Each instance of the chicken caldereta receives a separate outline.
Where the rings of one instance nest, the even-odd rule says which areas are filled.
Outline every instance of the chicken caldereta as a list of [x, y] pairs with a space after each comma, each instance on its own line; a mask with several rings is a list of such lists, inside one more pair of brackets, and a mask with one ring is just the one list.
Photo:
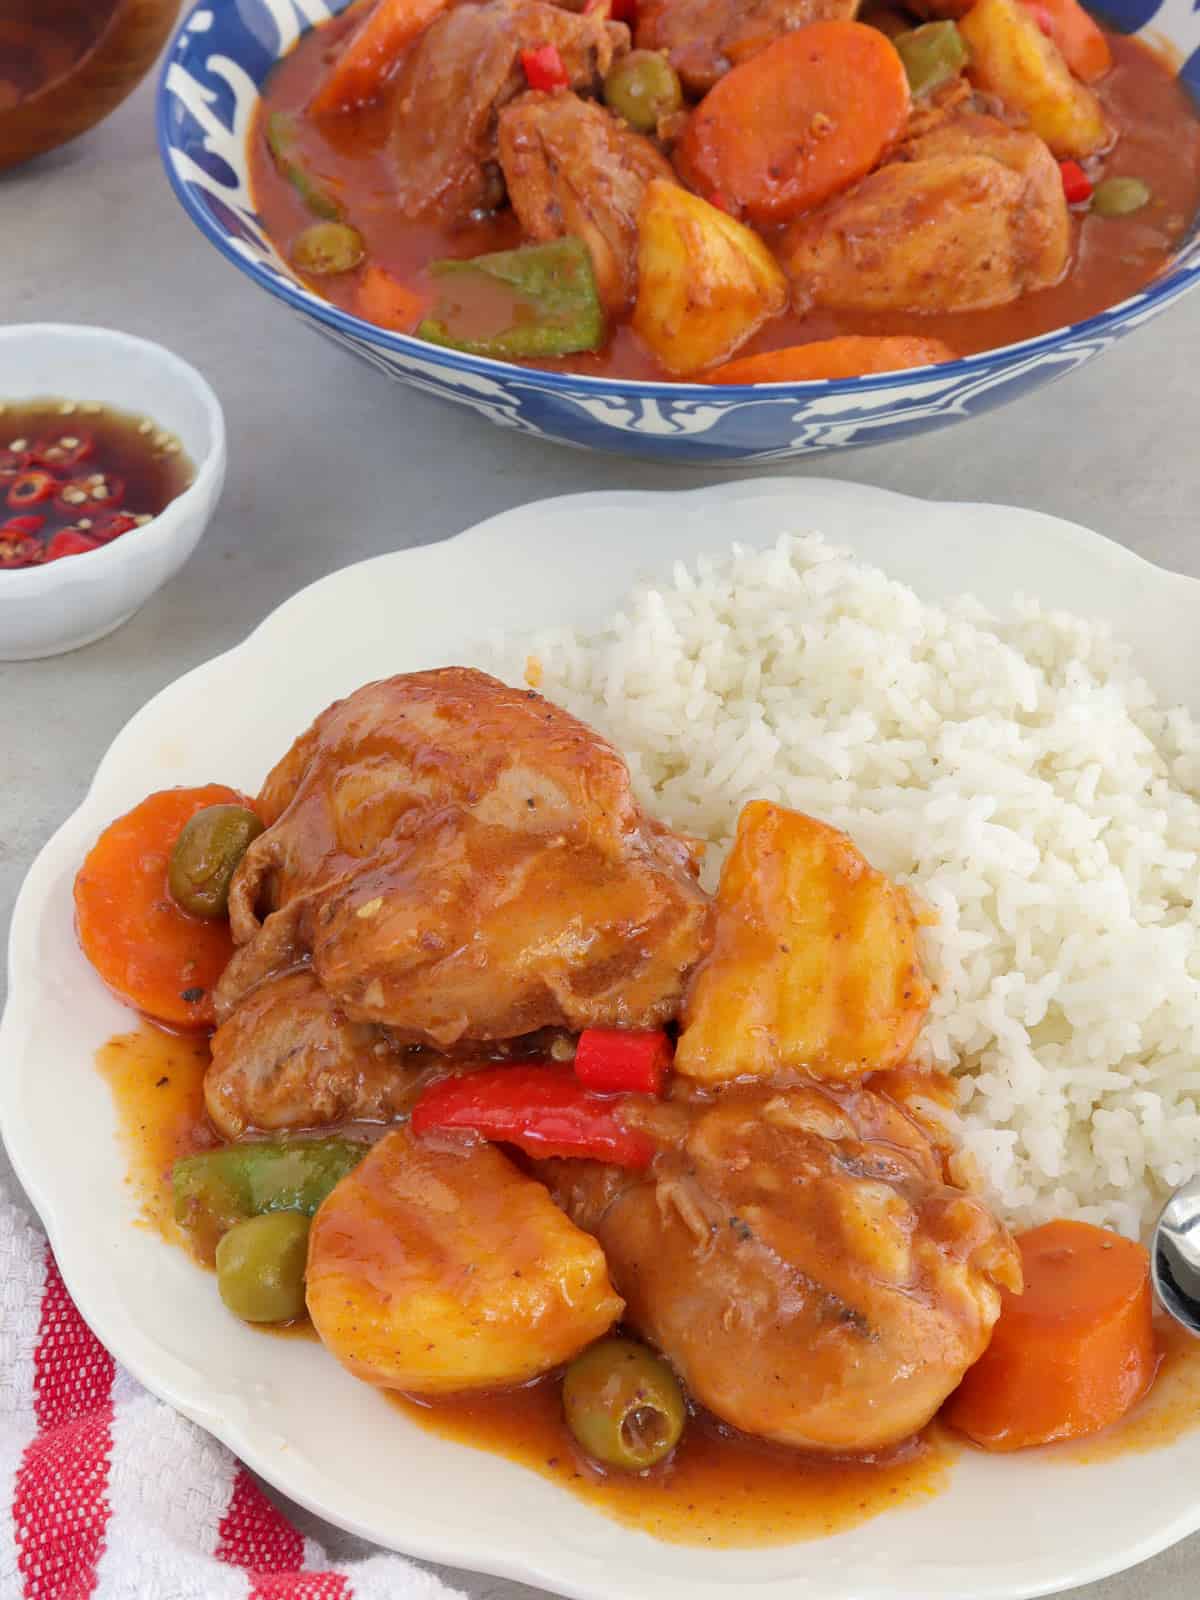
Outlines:
[[275, 245], [308, 287], [373, 324], [477, 355], [598, 375], [738, 383], [842, 377], [934, 363], [1030, 337], [1094, 314], [1135, 292], [1167, 265], [1200, 205], [1200, 118], [1185, 89], [1146, 44], [1106, 29], [1069, 0], [799, 0], [410, 0], [372, 0], [308, 32], [270, 78], [250, 141], [255, 202]]
[[649, 816], [635, 799], [627, 766], [608, 741], [536, 693], [461, 667], [376, 681], [328, 708], [278, 763], [253, 801], [219, 785], [155, 793], [105, 831], [80, 869], [74, 893], [82, 948], [112, 990], [161, 1025], [213, 1032], [203, 1087], [206, 1125], [170, 1171], [175, 1221], [194, 1254], [214, 1266], [226, 1306], [252, 1324], [307, 1320], [347, 1370], [376, 1387], [429, 1400], [559, 1381], [565, 1421], [584, 1456], [608, 1470], [647, 1471], [670, 1458], [694, 1411], [776, 1447], [838, 1457], [887, 1452], [917, 1434], [950, 1399], [953, 1425], [987, 1447], [1006, 1449], [1103, 1427], [1143, 1394], [1156, 1368], [1146, 1252], [1085, 1223], [1013, 1237], [991, 1209], [956, 1141], [953, 1086], [911, 1064], [931, 993], [918, 950], [923, 910], [831, 825], [765, 800], [746, 804], [714, 895], [701, 884], [702, 845]]

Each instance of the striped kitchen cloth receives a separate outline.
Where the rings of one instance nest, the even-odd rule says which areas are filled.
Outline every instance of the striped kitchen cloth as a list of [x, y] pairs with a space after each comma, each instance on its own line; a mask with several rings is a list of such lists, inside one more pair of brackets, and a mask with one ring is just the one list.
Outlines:
[[45, 1237], [0, 1179], [0, 1499], [8, 1512], [0, 1517], [0, 1600], [353, 1600], [463, 1600], [433, 1575], [392, 1554], [331, 1567], [320, 1547], [296, 1530], [225, 1448], [149, 1394], [121, 1370], [87, 1326], [65, 1289]]

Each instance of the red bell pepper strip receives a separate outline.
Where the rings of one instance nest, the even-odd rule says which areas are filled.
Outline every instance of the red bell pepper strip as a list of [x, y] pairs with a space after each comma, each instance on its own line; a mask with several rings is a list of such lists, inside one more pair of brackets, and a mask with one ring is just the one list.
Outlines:
[[552, 44], [545, 44], [533, 49], [523, 49], [519, 54], [530, 90], [551, 91], [569, 86], [569, 77], [558, 48]]
[[1080, 204], [1089, 200], [1093, 192], [1093, 186], [1078, 162], [1073, 160], [1064, 160], [1059, 162], [1065, 198], [1070, 205]]
[[598, 1092], [637, 1092], [660, 1097], [673, 1057], [673, 1048], [669, 1037], [663, 1030], [645, 1031], [592, 1027], [584, 1030], [579, 1039], [574, 1062], [575, 1075], [584, 1086]]
[[428, 1088], [413, 1107], [411, 1125], [418, 1137], [436, 1130], [472, 1130], [493, 1141], [514, 1144], [531, 1156], [594, 1159], [632, 1168], [646, 1167], [655, 1153], [655, 1145], [645, 1133], [627, 1127], [621, 1118], [621, 1100], [596, 1095], [583, 1087], [567, 1069], [543, 1065], [514, 1065], [480, 1070], [441, 1080]]
[[98, 549], [100, 546], [97, 541], [73, 528], [68, 528], [56, 533], [47, 546], [44, 559], [48, 562]]
[[9, 507], [20, 510], [53, 498], [59, 488], [59, 483], [50, 473], [37, 469], [27, 469], [19, 473], [10, 483], [6, 498]]

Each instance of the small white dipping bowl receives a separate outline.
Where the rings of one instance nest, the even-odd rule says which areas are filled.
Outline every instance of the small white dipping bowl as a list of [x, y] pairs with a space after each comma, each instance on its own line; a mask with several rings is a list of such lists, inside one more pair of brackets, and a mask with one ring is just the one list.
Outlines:
[[[65, 324], [18, 324], [0, 328], [0, 407], [51, 398], [102, 405], [146, 417], [177, 437], [195, 469], [194, 481], [151, 522], [98, 549], [36, 567], [0, 571], [0, 662], [34, 659], [72, 650], [101, 638], [129, 619], [189, 558], [209, 521], [223, 486], [226, 467], [226, 438], [222, 409], [211, 387], [192, 367], [157, 344], [112, 330]], [[10, 514], [0, 501], [0, 523]]]

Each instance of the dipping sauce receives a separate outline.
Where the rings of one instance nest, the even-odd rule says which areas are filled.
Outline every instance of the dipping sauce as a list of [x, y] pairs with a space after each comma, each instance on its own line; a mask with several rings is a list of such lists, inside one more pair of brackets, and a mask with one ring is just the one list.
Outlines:
[[38, 398], [25, 402], [0, 403], [0, 570], [33, 566], [98, 549], [147, 525], [192, 482], [195, 470], [178, 440], [151, 420], [89, 402]]
[[0, 112], [13, 107], [69, 71], [96, 43], [116, 8], [116, 0], [5, 0], [0, 21]]

